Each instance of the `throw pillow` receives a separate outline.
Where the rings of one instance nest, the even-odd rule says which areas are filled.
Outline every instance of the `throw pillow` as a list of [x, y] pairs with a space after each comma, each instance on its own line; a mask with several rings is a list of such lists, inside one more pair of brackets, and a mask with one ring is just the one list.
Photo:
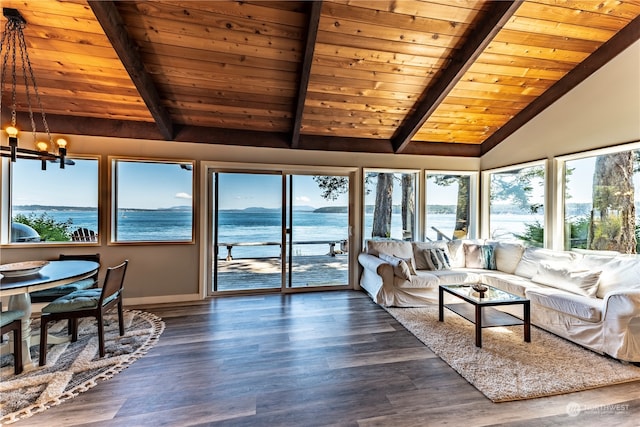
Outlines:
[[493, 245], [466, 244], [464, 245], [465, 259], [465, 267], [470, 268], [474, 268], [496, 270], [496, 264]]
[[389, 255], [380, 253], [379, 258], [389, 263], [393, 267], [394, 275], [409, 281], [411, 277], [411, 270], [408, 262], [404, 259]]
[[595, 297], [598, 287], [598, 283], [601, 272], [585, 270], [581, 271], [571, 271], [567, 268], [559, 267], [546, 263], [540, 263], [536, 274], [531, 279], [533, 282], [558, 289], [564, 290], [572, 293], [591, 297]]
[[429, 270], [430, 268], [426, 261], [423, 251], [428, 249], [439, 248], [447, 250], [448, 254], [448, 247], [447, 242], [443, 241], [430, 241], [426, 242], [412, 242], [413, 252], [413, 258], [415, 262], [415, 266], [416, 270]]
[[577, 254], [566, 251], [559, 251], [546, 249], [535, 247], [527, 247], [523, 253], [522, 257], [514, 273], [515, 275], [531, 279], [537, 272], [539, 264], [543, 262], [561, 264], [564, 266], [571, 264], [576, 260]]
[[410, 273], [410, 275], [417, 275], [416, 270], [413, 264], [412, 258], [407, 258], [397, 257], [399, 258], [406, 263]]
[[497, 241], [495, 245], [494, 253], [495, 257], [497, 270], [507, 273], [512, 274], [514, 273], [520, 261], [525, 248], [521, 243]]
[[433, 248], [431, 249], [426, 249], [422, 251], [423, 256], [425, 260], [429, 270], [447, 270], [451, 268], [450, 258], [446, 250], [442, 248]]

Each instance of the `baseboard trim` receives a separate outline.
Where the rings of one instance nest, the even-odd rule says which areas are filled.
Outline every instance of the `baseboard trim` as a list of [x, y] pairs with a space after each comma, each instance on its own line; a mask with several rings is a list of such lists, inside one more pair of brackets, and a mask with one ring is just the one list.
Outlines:
[[202, 299], [201, 294], [182, 294], [178, 295], [171, 295], [155, 296], [132, 298], [124, 298], [123, 302], [125, 306], [148, 305], [154, 304], [173, 303], [190, 302], [201, 301]]

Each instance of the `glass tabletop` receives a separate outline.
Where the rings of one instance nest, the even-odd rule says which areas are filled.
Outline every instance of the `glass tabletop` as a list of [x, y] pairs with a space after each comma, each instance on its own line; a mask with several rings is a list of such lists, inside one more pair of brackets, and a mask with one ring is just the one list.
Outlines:
[[441, 285], [441, 287], [451, 293], [479, 304], [486, 303], [511, 302], [527, 301], [527, 299], [510, 293], [488, 285], [484, 285], [487, 289], [482, 294], [474, 289], [472, 284], [458, 284], [454, 285]]

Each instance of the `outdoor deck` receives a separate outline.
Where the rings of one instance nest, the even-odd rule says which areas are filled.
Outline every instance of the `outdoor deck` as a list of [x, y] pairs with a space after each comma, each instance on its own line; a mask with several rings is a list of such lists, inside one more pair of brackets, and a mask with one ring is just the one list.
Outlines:
[[[218, 262], [218, 291], [243, 290], [277, 288], [281, 288], [281, 267], [280, 258], [247, 258], [233, 259], [229, 261], [221, 258]], [[297, 288], [316, 286], [327, 286], [346, 285], [348, 281], [348, 256], [344, 254], [322, 255], [294, 256], [292, 271], [292, 287]]]

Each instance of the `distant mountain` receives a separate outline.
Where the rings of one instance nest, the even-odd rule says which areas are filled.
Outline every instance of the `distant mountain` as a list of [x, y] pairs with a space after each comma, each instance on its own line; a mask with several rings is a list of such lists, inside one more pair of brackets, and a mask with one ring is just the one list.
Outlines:
[[[83, 211], [95, 211], [99, 210], [95, 207], [67, 206], [39, 205], [17, 205], [12, 208], [17, 211], [76, 211], [74, 212]], [[140, 208], [121, 208], [118, 210], [135, 211], [153, 211], [164, 210], [187, 211], [193, 210], [191, 206], [175, 206], [167, 208], [156, 208], [152, 209]]]
[[97, 207], [89, 207], [67, 206], [62, 206], [40, 205], [16, 205], [12, 207], [14, 210], [27, 211], [97, 211]]
[[348, 213], [348, 207], [346, 206], [327, 206], [329, 207], [324, 207], [313, 210], [314, 213]]
[[247, 207], [249, 208], [241, 209], [230, 209], [233, 210], [251, 213], [259, 213], [264, 212], [262, 213], [272, 212], [276, 212], [280, 210], [281, 209], [274, 208], [254, 207]]
[[[221, 211], [230, 212], [258, 213], [276, 213], [281, 211], [281, 208], [251, 207], [241, 209], [221, 209]], [[308, 212], [315, 211], [316, 208], [311, 206], [301, 205], [297, 205], [293, 207], [293, 211], [304, 212]]]

